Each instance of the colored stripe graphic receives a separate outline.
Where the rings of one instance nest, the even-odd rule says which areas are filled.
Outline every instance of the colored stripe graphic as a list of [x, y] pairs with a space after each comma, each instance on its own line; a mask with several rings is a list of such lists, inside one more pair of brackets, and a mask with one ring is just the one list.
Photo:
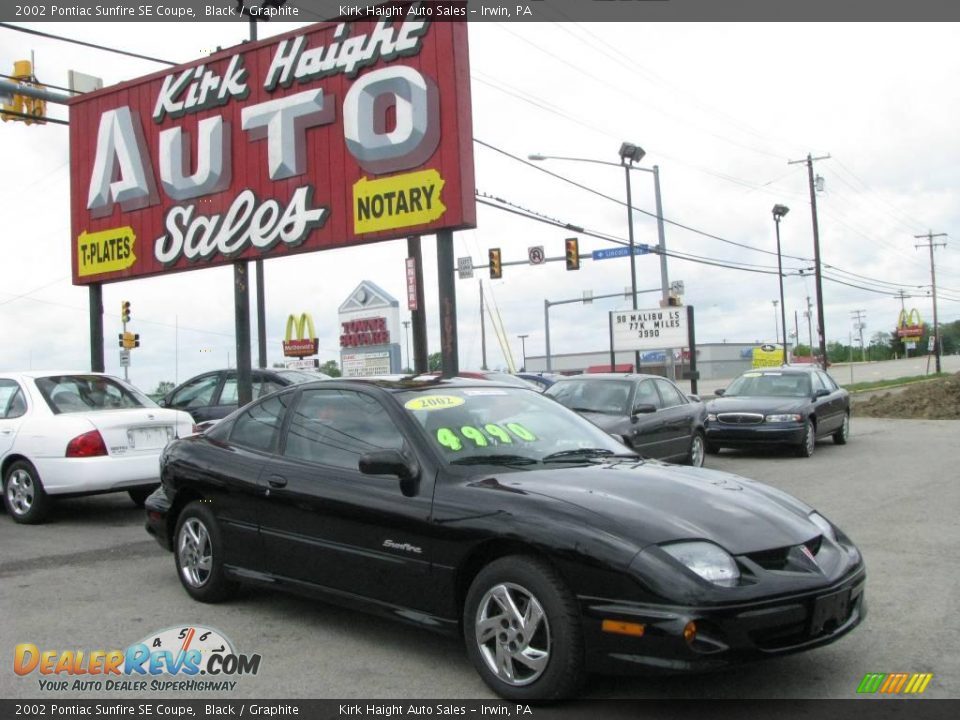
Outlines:
[[933, 673], [866, 673], [857, 689], [857, 693], [870, 694], [879, 692], [885, 694], [920, 694], [925, 691], [933, 677]]

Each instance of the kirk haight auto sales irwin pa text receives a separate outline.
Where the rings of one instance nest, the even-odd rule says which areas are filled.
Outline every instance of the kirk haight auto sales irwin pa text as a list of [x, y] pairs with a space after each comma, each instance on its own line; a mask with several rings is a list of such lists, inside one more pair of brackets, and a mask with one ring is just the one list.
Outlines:
[[70, 104], [72, 259], [75, 284], [100, 283], [212, 266], [234, 261], [360, 244], [476, 226], [466, 25], [458, 22], [435, 23], [407, 16], [406, 20], [321, 23], [258, 43], [245, 45], [166, 71], [74, 98]]

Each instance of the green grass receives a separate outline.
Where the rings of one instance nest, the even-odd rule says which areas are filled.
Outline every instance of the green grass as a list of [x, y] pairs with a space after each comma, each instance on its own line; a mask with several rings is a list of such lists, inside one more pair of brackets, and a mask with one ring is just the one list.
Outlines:
[[884, 380], [865, 382], [861, 382], [845, 385], [844, 388], [851, 392], [857, 392], [880, 389], [896, 387], [938, 378], [948, 377], [952, 373], [934, 373], [926, 375], [911, 376]]

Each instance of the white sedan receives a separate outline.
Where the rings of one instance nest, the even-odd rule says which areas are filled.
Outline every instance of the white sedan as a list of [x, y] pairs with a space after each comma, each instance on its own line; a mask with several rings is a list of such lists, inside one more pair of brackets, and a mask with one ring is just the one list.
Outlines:
[[32, 524], [44, 521], [52, 498], [121, 491], [126, 491], [139, 506], [159, 483], [159, 455], [169, 441], [193, 433], [193, 423], [189, 413], [161, 408], [135, 388], [112, 376], [88, 372], [30, 372], [0, 373], [0, 474], [3, 484], [3, 500], [8, 513], [16, 522]]

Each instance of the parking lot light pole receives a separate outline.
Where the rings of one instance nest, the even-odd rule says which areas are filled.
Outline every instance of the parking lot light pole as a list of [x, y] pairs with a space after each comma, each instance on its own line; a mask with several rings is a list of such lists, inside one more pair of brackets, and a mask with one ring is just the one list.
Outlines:
[[522, 348], [522, 369], [526, 372], [525, 351], [525, 339], [530, 336], [527, 334], [522, 334], [517, 336], [521, 340]]
[[780, 300], [781, 316], [781, 325], [783, 329], [783, 365], [788, 364], [787, 343], [787, 335], [785, 319], [785, 311], [783, 277], [781, 247], [779, 226], [781, 218], [785, 216], [790, 210], [787, 206], [780, 204], [776, 204], [772, 210], [773, 217], [775, 222], [778, 264], [778, 273]]
[[[625, 172], [628, 220], [628, 227], [632, 306], [633, 311], [637, 309], [637, 291], [632, 196], [630, 170], [638, 170], [654, 175], [654, 183], [656, 206], [656, 215], [658, 227], [658, 252], [660, 256], [661, 293], [664, 307], [669, 299], [669, 281], [665, 248], [665, 236], [659, 178], [659, 168], [655, 164], [652, 169], [633, 165], [645, 156], [645, 152], [639, 145], [623, 142], [619, 151], [621, 162], [616, 163], [588, 158], [534, 154], [527, 155], [530, 161], [558, 160], [582, 162], [612, 166], [622, 166]], [[666, 349], [667, 359], [665, 363], [668, 377], [674, 378], [674, 370], [672, 349]], [[636, 350], [634, 367], [637, 372], [640, 364], [640, 353]]]

